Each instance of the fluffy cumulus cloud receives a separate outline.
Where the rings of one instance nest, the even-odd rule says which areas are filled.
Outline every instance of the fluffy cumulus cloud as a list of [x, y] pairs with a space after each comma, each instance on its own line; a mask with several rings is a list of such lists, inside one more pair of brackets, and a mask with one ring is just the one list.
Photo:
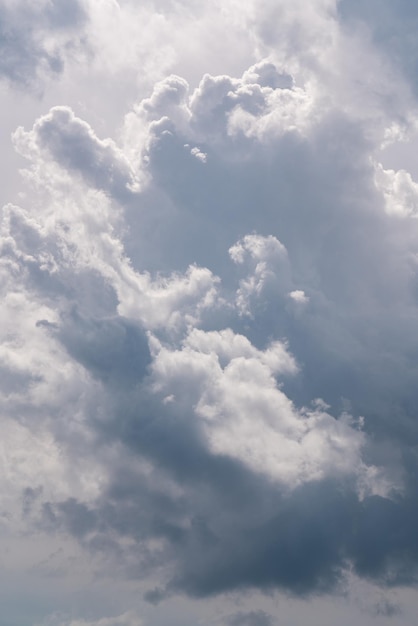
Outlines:
[[[31, 3], [0, 1], [1, 63], [5, 102], [26, 100], [10, 140], [19, 158], [20, 177], [0, 216], [1, 335], [0, 358], [1, 468], [0, 547], [5, 556], [0, 575], [24, 600], [17, 609], [5, 601], [5, 624], [52, 626], [129, 626], [192, 623], [255, 626], [306, 622], [307, 606], [314, 624], [349, 623], [354, 610], [367, 625], [393, 617], [408, 625], [418, 573], [417, 518], [418, 234], [418, 185], [412, 167], [390, 163], [391, 148], [416, 143], [417, 107], [411, 27], [418, 13], [411, 3], [369, 3], [367, 9], [354, 0], [302, 2], [215, 2], [209, 7], [187, 0], [180, 2], [81, 1]], [[341, 598], [351, 596], [351, 609]]]

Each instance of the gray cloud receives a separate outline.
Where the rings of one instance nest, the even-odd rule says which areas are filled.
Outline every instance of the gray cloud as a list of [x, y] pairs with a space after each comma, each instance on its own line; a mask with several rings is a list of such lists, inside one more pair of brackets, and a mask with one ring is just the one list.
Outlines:
[[[125, 206], [128, 225], [137, 211], [127, 191], [136, 171], [114, 142], [98, 140], [91, 128], [65, 108], [56, 108], [38, 121], [30, 133], [19, 132], [17, 142], [34, 162], [81, 175], [86, 189], [91, 187], [110, 196], [97, 216], [86, 201], [84, 212], [63, 211], [60, 248], [54, 248], [55, 231], [31, 228], [37, 235], [21, 239], [22, 228], [16, 229], [15, 246], [37, 262], [33, 251], [48, 246], [52, 257], [44, 281], [53, 300], [56, 281], [72, 275], [75, 291], [61, 290], [59, 326], [44, 327], [100, 386], [96, 412], [85, 417], [100, 445], [122, 445], [127, 458], [110, 468], [100, 495], [87, 504], [72, 497], [43, 505], [44, 528], [63, 527], [94, 552], [108, 553], [130, 577], [164, 570], [164, 584], [157, 594], [149, 590], [149, 601], [180, 591], [199, 597], [245, 588], [285, 589], [299, 595], [328, 591], [343, 583], [346, 567], [386, 584], [412, 583], [416, 577], [414, 484], [416, 471], [411, 459], [403, 494], [388, 498], [399, 474], [378, 477], [379, 442], [386, 443], [390, 413], [382, 410], [381, 397], [404, 398], [408, 383], [398, 369], [397, 353], [412, 342], [408, 327], [401, 333], [391, 325], [391, 316], [404, 312], [410, 251], [416, 243], [399, 237], [392, 218], [385, 213], [361, 128], [341, 113], [314, 114], [302, 120], [300, 108], [317, 106], [309, 93], [285, 81], [284, 87], [271, 86], [272, 67], [262, 64], [248, 71], [242, 79], [206, 77], [189, 101], [183, 80], [171, 79], [164, 85], [136, 113], [150, 117], [148, 138], [143, 145], [149, 187], [135, 196], [144, 216], [140, 223], [159, 219], [161, 247], [155, 250], [162, 268], [177, 266], [180, 272], [194, 261], [219, 273], [223, 283], [196, 268], [167, 278], [140, 273], [134, 247], [146, 246], [146, 228], [126, 232], [125, 225], [109, 225], [112, 198]], [[367, 414], [365, 433], [378, 437], [374, 446], [347, 418], [334, 419], [319, 406], [310, 412], [302, 407], [320, 396], [338, 406], [342, 396], [350, 398], [354, 415]], [[78, 272], [89, 282], [96, 273], [115, 295], [103, 295], [107, 316], [101, 309], [77, 283]], [[370, 315], [387, 335], [386, 346], [397, 340], [398, 351], [383, 354], [369, 323]], [[303, 315], [296, 315], [288, 296], [296, 288], [307, 292], [310, 301]], [[267, 343], [270, 337], [285, 337], [303, 372], [300, 380], [286, 347]], [[406, 454], [410, 442], [398, 425], [389, 435]], [[244, 394], [258, 424], [254, 431], [235, 385]], [[175, 320], [183, 318], [202, 330], [195, 334]], [[153, 470], [135, 469], [134, 459], [143, 459]], [[288, 110], [285, 117], [277, 116], [277, 101]], [[118, 237], [124, 237], [130, 261], [125, 256]], [[405, 412], [404, 421], [413, 428], [414, 416]], [[91, 229], [82, 234], [78, 225], [85, 222]], [[302, 133], [289, 119], [306, 125]], [[135, 548], [124, 549], [124, 541], [134, 542]], [[260, 80], [265, 67], [271, 79]], [[206, 159], [196, 158], [195, 145]], [[279, 436], [274, 447], [266, 441]], [[284, 392], [274, 386], [279, 378]], [[366, 301], [371, 313], [363, 314]]]
[[402, 612], [399, 606], [387, 599], [383, 599], [375, 605], [375, 614], [378, 616], [387, 617], [391, 618], [397, 616], [401, 616]]
[[271, 616], [270, 616], [263, 611], [254, 611], [246, 613], [239, 612], [229, 618], [227, 623], [231, 626], [271, 626], [274, 622]]
[[381, 2], [372, 1], [365, 4], [357, 0], [343, 0], [337, 4], [338, 12], [342, 19], [343, 23], [350, 27], [357, 27], [362, 24], [366, 26], [370, 33], [373, 41], [386, 58], [386, 62], [391, 65], [394, 73], [401, 70], [416, 92], [417, 88], [416, 77], [418, 58], [418, 47], [414, 36], [418, 23], [418, 11], [415, 3], [410, 0], [401, 0], [395, 4], [385, 0]]
[[93, 186], [106, 191], [121, 201], [127, 201], [131, 198], [136, 181], [128, 161], [112, 140], [100, 140], [86, 122], [76, 117], [69, 107], [56, 107], [38, 121], [30, 134], [24, 134], [23, 129], [18, 129], [15, 135], [15, 143], [23, 154], [32, 147], [49, 152], [54, 160], [63, 167], [79, 173], [87, 182]]
[[76, 45], [79, 41], [81, 30], [87, 19], [86, 14], [81, 3], [77, 0], [66, 1], [58, 0], [33, 6], [19, 0], [14, 3], [2, 2], [0, 6], [0, 30], [1, 36], [0, 53], [0, 76], [13, 84], [23, 87], [30, 85], [34, 86], [42, 74], [58, 74], [62, 72], [67, 50]]
[[100, 380], [109, 386], [114, 384], [120, 389], [125, 386], [129, 387], [138, 383], [145, 376], [146, 368], [150, 361], [148, 343], [141, 328], [135, 326], [119, 317], [114, 319], [85, 319], [74, 310], [62, 323], [59, 333], [60, 340], [70, 353]]
[[[26, 175], [31, 195], [3, 210], [1, 274], [5, 286], [1, 357], [3, 371], [1, 402], [8, 417], [5, 437], [25, 453], [11, 464], [15, 473], [4, 479], [10, 518], [48, 536], [71, 537], [100, 564], [103, 574], [140, 582], [146, 601], [153, 606], [177, 594], [203, 599], [229, 592], [282, 590], [303, 598], [342, 590], [349, 571], [384, 588], [416, 584], [418, 556], [416, 536], [416, 356], [417, 352], [415, 188], [413, 179], [384, 169], [376, 160], [391, 121], [386, 107], [371, 117], [369, 100], [363, 115], [354, 104], [326, 97], [320, 87], [335, 80], [324, 74], [328, 47], [312, 80], [317, 28], [307, 49], [305, 74], [287, 57], [289, 67], [270, 56], [236, 77], [205, 75], [194, 91], [183, 78], [172, 76], [156, 84], [152, 93], [131, 109], [118, 142], [101, 138], [68, 107], [54, 107], [27, 131], [16, 131], [16, 147], [30, 162]], [[266, 612], [242, 612], [229, 617], [229, 626], [267, 626], [275, 622]], [[339, 32], [329, 7], [323, 14], [317, 6], [320, 33], [325, 19]], [[60, 13], [48, 18], [57, 27], [72, 20]], [[382, 603], [375, 610], [381, 615], [394, 615], [393, 605]]]

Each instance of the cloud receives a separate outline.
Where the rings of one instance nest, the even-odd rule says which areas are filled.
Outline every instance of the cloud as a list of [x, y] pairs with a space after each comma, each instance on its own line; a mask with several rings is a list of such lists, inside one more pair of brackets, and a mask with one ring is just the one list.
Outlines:
[[417, 211], [417, 198], [418, 186], [409, 173], [403, 170], [386, 170], [378, 163], [376, 170], [377, 185], [383, 190], [385, 201], [385, 208], [388, 213], [401, 217], [406, 215], [415, 216]]
[[229, 254], [233, 262], [239, 265], [247, 264], [249, 268], [247, 276], [240, 281], [240, 286], [237, 292], [236, 303], [241, 315], [247, 315], [252, 316], [252, 309], [260, 304], [274, 290], [277, 294], [284, 289], [284, 285], [291, 282], [287, 251], [285, 247], [274, 236], [263, 237], [255, 234], [246, 236], [229, 249]]
[[65, 619], [59, 616], [53, 616], [45, 622], [36, 626], [141, 626], [142, 622], [133, 612], [127, 612], [115, 617], [106, 617], [95, 620], [73, 619], [69, 618]]
[[34, 151], [48, 151], [52, 158], [62, 167], [78, 172], [85, 178], [86, 182], [99, 189], [104, 190], [121, 201], [128, 201], [133, 192], [136, 185], [135, 177], [128, 161], [112, 140], [100, 140], [87, 123], [76, 117], [71, 109], [67, 107], [54, 107], [49, 114], [39, 119], [31, 132], [27, 133], [20, 127], [15, 134], [15, 144], [18, 150], [24, 155], [29, 155]]
[[239, 612], [232, 616], [227, 620], [228, 625], [233, 626], [270, 626], [273, 622], [272, 617], [262, 611], [251, 611], [253, 612], [245, 613]]
[[386, 63], [390, 64], [394, 72], [401, 70], [416, 91], [415, 79], [417, 63], [417, 48], [412, 34], [416, 27], [418, 16], [415, 4], [409, 0], [402, 0], [395, 7], [392, 3], [385, 1], [381, 3], [373, 1], [366, 6], [356, 0], [342, 0], [338, 5], [338, 13], [342, 17], [343, 23], [352, 28], [362, 25], [367, 28], [373, 41], [384, 55]]
[[[393, 136], [411, 100], [403, 99], [404, 79], [375, 94], [376, 81], [364, 87], [380, 58], [379, 48], [341, 22], [335, 2], [319, 0], [307, 9], [301, 2], [250, 3], [239, 12], [234, 33], [251, 25], [257, 53], [237, 71], [202, 72], [198, 81], [156, 71], [152, 89], [128, 108], [121, 131], [98, 131], [70, 106], [55, 106], [14, 135], [15, 146], [27, 163], [19, 200], [3, 208], [1, 227], [1, 409], [4, 426], [2, 488], [6, 501], [1, 519], [6, 532], [76, 541], [99, 577], [138, 585], [137, 595], [153, 606], [182, 595], [208, 599], [228, 593], [285, 591], [302, 598], [344, 590], [349, 572], [384, 587], [417, 584], [416, 421], [416, 182], [410, 172], [385, 168], [379, 161], [381, 146]], [[89, 25], [90, 44], [97, 47], [113, 14], [117, 32], [130, 33], [129, 19], [138, 15], [130, 3], [105, 3], [101, 20]], [[167, 24], [187, 22], [188, 10], [200, 26], [214, 14], [193, 4], [169, 3], [155, 17], [155, 32], [167, 33]], [[61, 626], [131, 626], [137, 623], [136, 612], [101, 618], [96, 611], [92, 617], [52, 617]], [[265, 611], [243, 611], [226, 618], [229, 625], [266, 626], [274, 621]], [[144, 52], [137, 40], [122, 41], [113, 69], [132, 65]], [[347, 52], [347, 42], [357, 42], [369, 61], [361, 78]], [[111, 37], [92, 65], [99, 76], [115, 44]], [[57, 5], [51, 24], [58, 29], [73, 22]], [[234, 5], [228, 2], [216, 28], [232, 19]], [[381, 603], [380, 614], [390, 615], [391, 607]], [[403, 123], [411, 132], [413, 113]], [[97, 10], [89, 5], [90, 21]]]
[[59, 0], [48, 2], [41, 1], [35, 5], [31, 5], [21, 0], [14, 2], [3, 0], [0, 7], [1, 51], [0, 76], [13, 84], [21, 87], [34, 86], [41, 77], [49, 74], [56, 75], [62, 72], [66, 56], [82, 44], [82, 29], [86, 22], [87, 16], [82, 4], [77, 0], [66, 2]]
[[383, 599], [377, 603], [375, 607], [375, 614], [378, 616], [388, 617], [391, 618], [397, 616], [399, 616], [402, 612], [397, 604], [392, 603], [389, 599]]
[[[25, 298], [29, 284], [54, 313], [39, 311], [36, 327], [74, 369], [75, 385], [86, 391], [70, 405], [78, 415], [94, 488], [89, 493], [73, 486], [66, 497], [41, 495], [35, 519], [45, 532], [60, 529], [77, 537], [85, 548], [104, 555], [127, 575], [142, 577], [160, 571], [163, 580], [159, 597], [181, 590], [198, 597], [246, 587], [286, 588], [299, 595], [339, 585], [349, 562], [361, 573], [384, 578], [402, 544], [393, 537], [389, 511], [376, 546], [367, 539], [369, 522], [380, 507], [409, 507], [407, 499], [397, 506], [388, 496], [404, 487], [395, 467], [385, 468], [370, 443], [362, 421], [343, 410], [333, 415], [319, 396], [334, 397], [346, 388], [346, 373], [371, 357], [361, 343], [363, 294], [371, 289], [370, 304], [374, 313], [380, 304], [377, 278], [385, 261], [380, 242], [371, 243], [370, 232], [385, 232], [388, 259], [398, 254], [398, 239], [392, 239], [388, 215], [373, 204], [377, 196], [372, 165], [362, 170], [335, 147], [336, 132], [366, 164], [365, 146], [344, 116], [333, 116], [286, 78], [283, 86], [269, 62], [252, 67], [241, 79], [207, 76], [189, 98], [186, 81], [172, 77], [157, 86], [152, 96], [137, 106], [126, 124], [143, 124], [142, 159], [110, 140], [99, 140], [91, 127], [62, 106], [37, 120], [32, 130], [16, 133], [16, 145], [32, 163], [28, 183], [42, 187], [45, 200], [35, 215], [20, 207], [10, 207], [5, 215], [5, 262], [15, 265], [19, 289]], [[192, 244], [197, 231], [204, 229], [206, 246], [203, 256], [193, 244], [182, 251], [178, 271], [163, 274], [138, 267], [128, 229], [142, 202], [140, 223], [152, 219], [153, 199], [165, 198], [172, 215], [160, 225], [167, 250], [177, 237]], [[62, 424], [53, 428], [71, 460], [73, 444], [64, 408]], [[288, 178], [288, 166], [297, 161], [310, 195]], [[305, 288], [311, 293], [305, 319], [295, 316], [288, 302], [306, 303]], [[282, 107], [290, 106], [295, 115], [277, 116], [276, 92], [289, 92]], [[310, 398], [296, 392], [300, 373], [310, 377]], [[125, 449], [124, 458], [106, 465], [107, 450]], [[196, 160], [186, 147], [198, 144], [208, 158]], [[369, 391], [364, 401], [357, 393], [355, 412], [368, 408]], [[246, 111], [252, 124], [237, 124], [236, 111]], [[352, 207], [362, 185], [366, 195], [358, 209]], [[236, 151], [243, 146], [253, 146], [243, 158]], [[357, 188], [350, 196], [348, 180], [356, 180]], [[133, 181], [142, 177], [143, 187], [132, 190]], [[268, 138], [265, 130], [271, 123], [276, 131]], [[303, 217], [307, 223], [301, 234], [297, 227]], [[307, 123], [295, 122], [302, 111]], [[325, 362], [323, 373], [317, 367], [318, 359]], [[93, 445], [104, 447], [93, 455]]]
[[362, 436], [350, 428], [350, 422], [340, 418], [339, 422], [322, 412], [297, 412], [284, 394], [277, 389], [274, 376], [297, 372], [296, 365], [284, 346], [279, 343], [272, 344], [263, 352], [255, 350], [245, 337], [235, 335], [231, 330], [207, 333], [194, 330], [186, 340], [184, 350], [173, 352], [162, 350], [155, 358], [153, 368], [156, 388], [175, 402], [177, 395], [181, 404], [185, 395], [203, 422], [210, 449], [215, 455], [227, 455], [285, 485], [293, 487], [308, 480], [319, 480], [331, 473], [352, 472], [360, 465], [359, 451], [362, 446]]
[[296, 302], [302, 304], [306, 304], [309, 300], [309, 299], [305, 294], [303, 290], [295, 290], [293, 291], [292, 291], [288, 294], [291, 299]]

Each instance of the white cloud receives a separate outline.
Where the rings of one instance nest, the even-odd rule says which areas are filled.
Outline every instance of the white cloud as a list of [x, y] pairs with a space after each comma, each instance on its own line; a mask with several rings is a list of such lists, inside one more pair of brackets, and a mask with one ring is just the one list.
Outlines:
[[41, 624], [37, 624], [36, 626], [141, 626], [143, 622], [139, 617], [132, 612], [127, 612], [115, 617], [105, 617], [95, 620], [73, 619], [69, 618], [67, 619], [63, 619], [59, 615], [53, 616]]
[[229, 250], [229, 256], [238, 265], [247, 264], [249, 271], [246, 278], [240, 280], [240, 285], [236, 295], [236, 305], [241, 315], [252, 315], [252, 304], [261, 302], [267, 290], [273, 290], [280, 293], [291, 279], [287, 251], [278, 239], [270, 235], [266, 237], [254, 234], [246, 236], [235, 244]]
[[376, 183], [379, 189], [383, 192], [385, 203], [385, 209], [388, 214], [401, 217], [411, 216], [416, 217], [418, 213], [418, 185], [412, 178], [409, 172], [402, 170], [397, 171], [384, 169], [379, 163], [376, 167]]
[[21, 127], [15, 132], [14, 139], [17, 150], [24, 156], [31, 157], [34, 153], [39, 152], [39, 158], [44, 152], [44, 158], [47, 162], [49, 155], [62, 167], [79, 173], [93, 186], [108, 192], [113, 196], [121, 200], [128, 200], [130, 195], [138, 186], [128, 160], [111, 139], [99, 140], [88, 124], [75, 116], [72, 110], [67, 107], [55, 107], [46, 115], [41, 117], [35, 124], [32, 131], [26, 133]]
[[288, 294], [289, 296], [295, 303], [303, 305], [307, 304], [309, 301], [309, 296], [308, 298], [303, 290], [293, 290]]
[[322, 410], [304, 410], [299, 412], [277, 385], [275, 376], [297, 372], [296, 364], [284, 345], [277, 342], [267, 347], [266, 351], [259, 351], [245, 338], [229, 330], [205, 333], [194, 329], [186, 340], [182, 349], [174, 352], [163, 348], [158, 352], [153, 365], [154, 384], [156, 389], [181, 405], [195, 406], [196, 413], [203, 421], [210, 449], [216, 454], [228, 455], [290, 488], [305, 482], [339, 474], [359, 474], [365, 480], [367, 469], [361, 460], [361, 451], [365, 441], [364, 434], [352, 426], [352, 418], [344, 415], [338, 421]]
[[205, 163], [207, 159], [207, 155], [203, 152], [200, 151], [198, 147], [193, 147], [190, 152], [191, 152], [192, 155], [203, 163]]

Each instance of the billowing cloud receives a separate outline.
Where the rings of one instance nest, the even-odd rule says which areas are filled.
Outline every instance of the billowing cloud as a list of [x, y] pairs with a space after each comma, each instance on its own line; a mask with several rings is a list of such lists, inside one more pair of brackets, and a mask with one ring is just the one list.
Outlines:
[[[87, 33], [97, 83], [116, 44], [104, 27], [112, 16], [126, 60], [115, 50], [114, 72], [149, 54], [141, 44], [124, 40], [140, 16], [154, 15], [149, 27], [179, 49], [153, 73], [150, 59], [137, 101], [120, 95], [125, 114], [116, 127], [83, 113], [88, 100], [52, 106], [13, 132], [14, 147], [25, 161], [20, 193], [1, 210], [1, 291], [0, 405], [3, 424], [1, 538], [22, 536], [30, 547], [20, 558], [20, 569], [69, 577], [79, 567], [94, 580], [116, 581], [132, 601], [132, 588], [142, 604], [108, 606], [71, 614], [66, 607], [38, 608], [38, 624], [58, 626], [125, 626], [164, 621], [158, 608], [184, 597], [227, 603], [224, 594], [291, 593], [295, 598], [340, 593], [353, 577], [384, 588], [416, 585], [418, 558], [416, 488], [417, 265], [417, 184], [411, 172], [384, 164], [382, 148], [414, 133], [416, 115], [406, 70], [390, 85], [373, 76], [378, 65], [386, 78], [398, 60], [387, 61], [385, 41], [369, 39], [357, 25], [368, 18], [355, 2], [316, 1], [308, 8], [284, 0], [275, 4], [252, 2], [240, 9], [229, 1], [219, 15], [188, 2], [136, 9], [131, 2], [82, 3], [66, 8], [50, 3], [36, 10], [43, 22], [26, 41], [34, 50], [30, 72], [24, 64], [3, 74], [22, 87], [39, 72], [47, 51], [45, 33]], [[193, 19], [200, 33], [205, 23], [217, 33], [229, 23], [237, 37], [250, 29], [247, 45], [254, 52], [226, 63], [222, 72], [209, 72], [197, 54], [196, 66], [180, 65], [191, 43], [168, 38], [169, 26]], [[215, 619], [225, 625], [267, 626], [277, 622], [271, 610], [230, 608]], [[26, 4], [2, 7], [22, 36]], [[374, 615], [400, 615], [396, 602], [383, 595], [375, 606]], [[349, 42], [365, 57], [364, 75], [360, 78], [348, 50]], [[41, 542], [63, 544], [41, 558]]]
[[25, 133], [20, 127], [15, 134], [15, 143], [18, 150], [24, 155], [30, 155], [34, 152], [47, 152], [59, 165], [72, 171], [79, 172], [92, 186], [104, 190], [123, 201], [129, 200], [130, 195], [134, 190], [136, 181], [126, 158], [111, 140], [101, 140], [97, 138], [88, 124], [75, 116], [71, 109], [67, 107], [55, 107], [50, 112], [36, 123], [31, 133]]

